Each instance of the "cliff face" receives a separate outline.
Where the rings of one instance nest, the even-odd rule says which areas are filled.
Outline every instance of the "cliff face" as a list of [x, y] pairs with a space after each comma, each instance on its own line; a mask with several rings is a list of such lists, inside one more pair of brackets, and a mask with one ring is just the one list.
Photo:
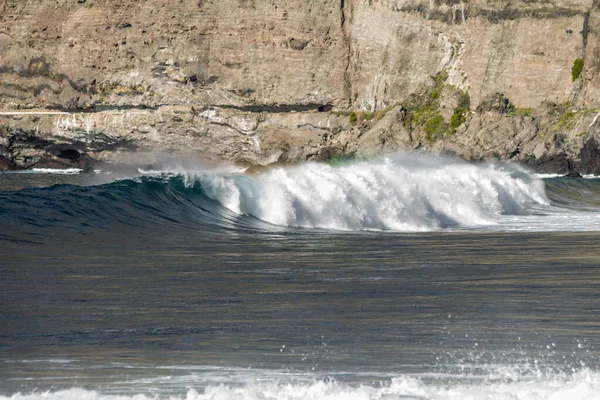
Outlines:
[[[373, 154], [405, 148], [427, 148], [450, 151], [471, 159], [490, 158], [514, 159], [542, 169], [560, 172], [582, 168], [580, 151], [599, 134], [596, 108], [600, 106], [600, 0], [525, 0], [519, 1], [461, 0], [201, 0], [197, 1], [5, 0], [0, 3], [0, 45], [3, 55], [0, 65], [0, 157], [5, 168], [34, 166], [46, 163], [85, 164], [89, 158], [113, 159], [132, 150], [193, 151], [208, 157], [249, 164]], [[52, 150], [59, 144], [71, 150], [69, 159]], [[586, 152], [598, 149], [588, 144]]]

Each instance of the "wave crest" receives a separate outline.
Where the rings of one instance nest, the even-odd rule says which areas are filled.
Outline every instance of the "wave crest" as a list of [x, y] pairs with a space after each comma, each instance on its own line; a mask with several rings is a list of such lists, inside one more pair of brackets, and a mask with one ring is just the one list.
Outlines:
[[[549, 204], [544, 190], [544, 182], [511, 165], [473, 164], [434, 156], [398, 154], [370, 161], [354, 162], [336, 167], [325, 164], [308, 162], [300, 165], [275, 168], [254, 176], [228, 171], [202, 170], [198, 171], [180, 170], [149, 172], [145, 175], [87, 187], [64, 185], [0, 193], [0, 218], [18, 224], [32, 224], [39, 227], [63, 227], [82, 231], [119, 224], [142, 229], [147, 226], [168, 231], [174, 226], [192, 229], [269, 231], [300, 227], [353, 231], [365, 230], [410, 232], [431, 231], [447, 228], [502, 227], [512, 215], [520, 220]], [[529, 221], [527, 225], [547, 227], [535, 221]], [[542, 211], [552, 213], [554, 209], [545, 207]], [[557, 226], [564, 226], [562, 219]]]
[[464, 227], [493, 224], [500, 215], [512, 215], [527, 214], [533, 204], [547, 204], [543, 182], [513, 167], [484, 164], [475, 165], [448, 159], [401, 154], [366, 162], [356, 162], [338, 167], [317, 163], [306, 163], [293, 167], [280, 167], [253, 177], [244, 175], [207, 175], [196, 177], [207, 196], [235, 213], [252, 216], [275, 225], [295, 227], [320, 228], [342, 230], [372, 230], [425, 231], [443, 228]]

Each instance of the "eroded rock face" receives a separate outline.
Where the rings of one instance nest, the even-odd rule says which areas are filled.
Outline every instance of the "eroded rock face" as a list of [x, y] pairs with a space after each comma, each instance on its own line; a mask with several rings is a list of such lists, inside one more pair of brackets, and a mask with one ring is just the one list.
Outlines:
[[[88, 0], [84, 2], [48, 0], [6, 0], [0, 7], [0, 48], [4, 49], [0, 67], [0, 122], [2, 140], [13, 140], [9, 132], [27, 132], [40, 140], [74, 147], [70, 150], [31, 146], [30, 150], [2, 147], [0, 169], [28, 167], [36, 157], [79, 163], [74, 150], [94, 159], [108, 159], [127, 150], [194, 151], [214, 160], [227, 160], [246, 165], [372, 155], [404, 149], [423, 149], [453, 153], [469, 159], [511, 159], [547, 172], [596, 171], [597, 162], [591, 140], [600, 141], [595, 117], [600, 109], [600, 7], [597, 0], [506, 1], [352, 0], [209, 0], [181, 2]], [[584, 59], [583, 71], [573, 80], [572, 67], [576, 59]]]
[[70, 143], [58, 142], [41, 138], [34, 132], [27, 132], [15, 130], [5, 130], [1, 132], [3, 140], [0, 146], [0, 170], [12, 170], [32, 168], [77, 168], [85, 171], [91, 168], [93, 160], [87, 155], [85, 151]]
[[585, 144], [582, 148], [580, 153], [581, 165], [581, 173], [588, 174], [600, 175], [600, 144], [592, 136]]

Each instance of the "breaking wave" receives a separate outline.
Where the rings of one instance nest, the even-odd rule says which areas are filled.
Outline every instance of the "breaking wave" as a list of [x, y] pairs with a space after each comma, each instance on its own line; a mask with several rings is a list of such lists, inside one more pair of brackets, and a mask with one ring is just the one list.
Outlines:
[[[538, 222], [548, 215], [561, 215], [554, 226], [565, 228], [564, 221], [578, 220], [568, 213], [573, 209], [597, 211], [600, 205], [590, 201], [600, 192], [600, 186], [595, 179], [577, 180], [558, 178], [544, 181], [513, 165], [473, 164], [440, 157], [400, 154], [369, 161], [353, 162], [338, 166], [308, 162], [301, 165], [271, 168], [255, 175], [202, 171], [162, 172], [91, 187], [65, 185], [0, 193], [0, 217], [43, 226], [69, 225], [105, 226], [107, 222], [131, 225], [152, 224], [234, 229], [279, 229], [312, 228], [352, 231], [374, 230], [411, 232], [486, 227], [498, 229], [517, 220], [527, 220], [528, 226], [545, 230]], [[589, 229], [589, 222], [582, 223], [577, 229]], [[581, 221], [589, 219], [585, 214]]]
[[307, 163], [296, 167], [277, 168], [254, 177], [242, 176], [203, 176], [198, 178], [207, 196], [238, 214], [250, 215], [274, 225], [343, 230], [371, 230], [424, 231], [454, 227], [466, 227], [493, 224], [501, 214], [517, 215], [528, 214], [533, 204], [548, 204], [542, 182], [516, 169], [491, 165], [475, 165], [446, 159], [421, 156], [398, 155], [367, 162], [357, 162], [337, 167], [316, 163]]

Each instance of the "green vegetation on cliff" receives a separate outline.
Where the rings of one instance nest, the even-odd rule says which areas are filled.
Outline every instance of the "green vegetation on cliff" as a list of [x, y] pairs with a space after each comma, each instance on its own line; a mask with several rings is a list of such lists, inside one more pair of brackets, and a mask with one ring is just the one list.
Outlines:
[[581, 58], [579, 58], [574, 61], [571, 72], [572, 76], [572, 80], [575, 81], [578, 79], [583, 70], [584, 64], [584, 60]]
[[[427, 141], [436, 141], [444, 138], [445, 136], [454, 134], [458, 127], [467, 121], [467, 115], [470, 108], [470, 96], [465, 92], [455, 86], [446, 83], [448, 76], [446, 72], [442, 72], [432, 77], [434, 84], [423, 93], [413, 95], [408, 102], [403, 105], [406, 110], [406, 115], [404, 119], [404, 124], [409, 131], [417, 131], [422, 130], [424, 137]], [[454, 111], [449, 121], [445, 120], [442, 114], [442, 101], [446, 102], [445, 108], [450, 104], [454, 103]]]
[[464, 111], [457, 109], [451, 117], [450, 122], [450, 129], [451, 133], [454, 133], [456, 129], [466, 121], [466, 117], [464, 113]]
[[465, 122], [466, 122], [466, 115], [470, 108], [470, 98], [469, 94], [457, 88], [454, 89], [459, 92], [459, 99], [458, 104], [454, 111], [454, 113], [451, 117], [450, 122], [449, 134], [454, 134], [457, 128]]
[[358, 118], [357, 114], [353, 111], [351, 112], [350, 112], [348, 116], [349, 116], [349, 122], [353, 125], [357, 124]]
[[556, 131], [566, 131], [574, 129], [580, 120], [584, 117], [591, 115], [597, 114], [598, 110], [591, 108], [587, 108], [575, 107], [573, 103], [568, 102], [561, 104], [555, 104], [550, 114], [558, 116], [558, 120], [554, 123], [553, 128]]
[[338, 112], [334, 112], [334, 114], [339, 116], [341, 115], [348, 116], [348, 120], [350, 124], [354, 126], [359, 122], [364, 121], [379, 120], [389, 112], [394, 106], [388, 106], [386, 109], [378, 111], [354, 111]]
[[526, 117], [531, 116], [531, 115], [534, 110], [533, 108], [517, 108], [513, 106], [513, 108], [511, 112], [510, 113], [511, 116], [521, 116]]
[[424, 126], [424, 130], [427, 136], [426, 136], [429, 141], [435, 141], [443, 138], [447, 130], [447, 125], [444, 120], [444, 119], [441, 115], [437, 114], [427, 120]]
[[413, 131], [420, 128], [424, 129], [428, 140], [435, 140], [443, 137], [442, 127], [445, 123], [440, 113], [440, 95], [443, 89], [443, 86], [448, 77], [447, 73], [443, 72], [432, 77], [435, 84], [423, 93], [419, 94], [413, 94], [408, 102], [403, 105], [406, 110], [406, 114], [404, 120], [404, 124], [409, 131]]

